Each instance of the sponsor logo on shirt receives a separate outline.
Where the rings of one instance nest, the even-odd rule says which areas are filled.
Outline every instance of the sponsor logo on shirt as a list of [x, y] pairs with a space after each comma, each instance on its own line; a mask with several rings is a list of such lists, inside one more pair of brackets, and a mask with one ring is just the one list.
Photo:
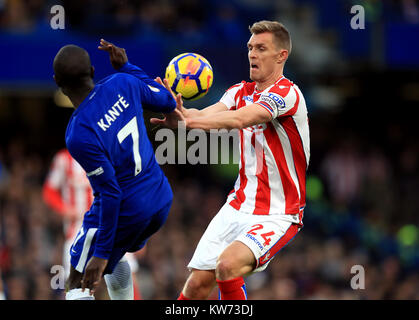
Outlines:
[[160, 92], [160, 89], [157, 88], [153, 86], [149, 85], [147, 85], [150, 89], [151, 91], [156, 92]]
[[104, 169], [101, 167], [98, 168], [88, 173], [87, 174], [88, 178], [89, 177], [93, 175], [97, 176], [102, 174], [104, 173]]
[[245, 101], [249, 101], [249, 102], [253, 103], [253, 95], [248, 95], [250, 96], [243, 96], [243, 98]]
[[264, 249], [262, 245], [255, 237], [248, 233], [247, 235], [246, 233], [246, 237], [250, 239], [257, 244], [260, 250], [263, 250]]

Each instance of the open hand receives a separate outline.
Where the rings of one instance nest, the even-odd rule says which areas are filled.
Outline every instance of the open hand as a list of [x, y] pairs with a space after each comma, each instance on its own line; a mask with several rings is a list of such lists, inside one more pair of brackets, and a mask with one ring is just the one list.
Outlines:
[[115, 70], [119, 70], [128, 60], [125, 49], [124, 48], [120, 48], [109, 42], [103, 39], [100, 40], [100, 44], [98, 47], [99, 50], [105, 51], [109, 53], [110, 59], [112, 65]]
[[[185, 110], [183, 106], [183, 101], [181, 98], [181, 94], [179, 92], [176, 96], [175, 94], [171, 88], [167, 79], [165, 77], [163, 80], [159, 77], [155, 78], [155, 81], [166, 88], [171, 94], [176, 101], [177, 105], [177, 107], [176, 107], [180, 112], [184, 114]], [[180, 100], [176, 99], [178, 95], [180, 98]]]
[[[183, 114], [179, 111], [177, 107], [170, 113], [164, 114], [164, 118], [162, 119], [155, 118], [151, 118], [150, 121], [152, 124], [161, 125], [171, 128], [176, 128], [179, 126], [179, 122], [184, 122], [185, 127], [187, 121]], [[176, 97], [176, 99], [177, 105], [179, 100], [181, 100], [181, 96], [179, 93]]]
[[177, 128], [180, 121], [182, 121], [186, 123], [186, 119], [184, 113], [185, 109], [183, 107], [183, 102], [180, 92], [176, 96], [170, 87], [169, 83], [168, 83], [167, 79], [163, 79], [163, 81], [160, 77], [156, 77], [155, 81], [165, 87], [172, 95], [176, 102], [176, 108], [170, 113], [164, 114], [164, 119], [152, 118], [149, 121], [153, 124], [161, 125], [172, 128]]

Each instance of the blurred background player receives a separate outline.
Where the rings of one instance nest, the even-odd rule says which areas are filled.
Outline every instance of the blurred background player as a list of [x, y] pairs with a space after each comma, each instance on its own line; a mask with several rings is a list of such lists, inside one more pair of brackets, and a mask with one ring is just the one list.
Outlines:
[[180, 100], [176, 111], [162, 120], [152, 119], [152, 123], [167, 124], [176, 117], [182, 118], [188, 129], [239, 129], [240, 145], [240, 171], [233, 190], [229, 194], [226, 203], [212, 220], [201, 239], [188, 266], [191, 272], [179, 299], [204, 299], [208, 297], [214, 286], [218, 284], [221, 300], [246, 300], [247, 296], [243, 277], [251, 273], [265, 270], [268, 264], [278, 252], [292, 240], [302, 227], [302, 219], [306, 201], [306, 173], [310, 154], [307, 110], [304, 98], [299, 88], [283, 75], [285, 63], [291, 51], [291, 39], [288, 31], [281, 23], [274, 21], [258, 21], [250, 27], [251, 37], [247, 43], [251, 83], [243, 81], [229, 88], [219, 102], [201, 110], [183, 108]]
[[[84, 213], [90, 209], [93, 201], [93, 192], [84, 170], [70, 154], [67, 149], [62, 149], [54, 155], [48, 174], [43, 186], [43, 198], [45, 202], [53, 211], [61, 216], [63, 220], [64, 233], [65, 239], [63, 247], [63, 264], [66, 274], [66, 279], [70, 271], [70, 248], [78, 231], [82, 224]], [[134, 300], [140, 299], [140, 292], [138, 287], [136, 274], [138, 270], [138, 263], [133, 253], [128, 253], [125, 256], [130, 266], [132, 274], [134, 293]], [[106, 296], [104, 292], [105, 287], [102, 283], [97, 293], [97, 297]]]
[[66, 271], [66, 276], [68, 276], [70, 268], [69, 250], [77, 232], [81, 226], [83, 214], [88, 211], [93, 201], [93, 193], [85, 173], [79, 164], [72, 158], [67, 149], [62, 149], [54, 155], [48, 174], [43, 186], [43, 198], [45, 202], [52, 210], [63, 218], [63, 223], [65, 239], [63, 257], [63, 265]]

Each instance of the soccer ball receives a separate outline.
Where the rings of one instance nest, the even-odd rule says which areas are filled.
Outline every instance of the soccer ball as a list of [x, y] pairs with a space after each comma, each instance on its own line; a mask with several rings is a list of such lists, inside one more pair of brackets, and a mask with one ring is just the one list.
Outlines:
[[165, 77], [168, 81], [171, 88], [176, 94], [181, 93], [183, 98], [186, 100], [196, 100], [202, 97], [207, 93], [213, 82], [213, 71], [209, 62], [201, 55], [194, 53], [182, 53], [171, 60], [166, 69]]

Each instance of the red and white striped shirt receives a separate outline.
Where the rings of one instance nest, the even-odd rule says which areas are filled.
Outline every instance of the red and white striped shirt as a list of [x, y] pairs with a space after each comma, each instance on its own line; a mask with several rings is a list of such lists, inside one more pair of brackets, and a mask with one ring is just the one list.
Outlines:
[[43, 196], [46, 203], [56, 212], [64, 216], [70, 208], [79, 214], [79, 219], [75, 222], [70, 222], [65, 219], [64, 226], [66, 239], [72, 239], [75, 235], [81, 225], [84, 213], [89, 210], [93, 200], [93, 192], [85, 172], [76, 160], [73, 159], [67, 149], [62, 149], [53, 158], [52, 164], [43, 188]]
[[227, 200], [234, 208], [243, 212], [259, 215], [284, 215], [290, 222], [302, 223], [302, 216], [306, 201], [306, 173], [310, 156], [308, 115], [305, 101], [299, 87], [284, 77], [280, 77], [273, 85], [262, 91], [257, 91], [255, 82], [249, 83], [244, 81], [229, 88], [220, 101], [226, 105], [230, 110], [237, 110], [244, 106], [256, 103], [272, 114], [272, 121], [239, 130], [240, 146], [240, 153], [239, 174], [234, 187]]

